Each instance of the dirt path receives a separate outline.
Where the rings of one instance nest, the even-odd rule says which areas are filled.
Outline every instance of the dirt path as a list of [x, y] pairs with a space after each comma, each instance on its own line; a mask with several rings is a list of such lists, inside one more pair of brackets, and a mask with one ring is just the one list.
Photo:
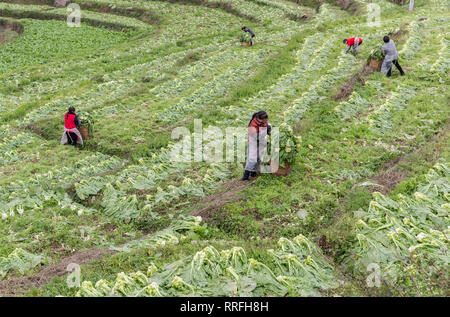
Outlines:
[[221, 186], [218, 192], [203, 199], [200, 205], [207, 205], [196, 211], [193, 215], [196, 216], [201, 216], [204, 220], [208, 220], [212, 214], [219, 210], [221, 207], [230, 202], [239, 199], [239, 195], [244, 189], [253, 184], [253, 181], [241, 181], [240, 178], [232, 181], [228, 182]]
[[371, 192], [377, 191], [386, 194], [395, 188], [395, 186], [404, 180], [409, 176], [409, 171], [401, 167], [401, 165], [407, 165], [414, 164], [414, 160], [418, 158], [426, 158], [427, 162], [435, 163], [446, 146], [448, 142], [447, 140], [450, 129], [450, 124], [447, 124], [442, 128], [441, 132], [435, 136], [424, 146], [404, 156], [399, 157], [389, 162], [380, 170], [383, 170], [371, 179], [381, 186], [370, 186], [369, 188]]
[[70, 263], [75, 263], [79, 265], [85, 264], [100, 258], [106, 254], [113, 254], [117, 252], [106, 249], [92, 249], [78, 252], [62, 259], [61, 261], [55, 264], [44, 267], [41, 271], [33, 275], [28, 276], [11, 278], [0, 282], [0, 296], [16, 296], [22, 294], [31, 289], [40, 287], [50, 282], [53, 277], [59, 277], [68, 274], [67, 267]]
[[[15, 277], [0, 281], [0, 297], [8, 297], [21, 295], [33, 288], [39, 288], [50, 282], [52, 278], [64, 276], [69, 273], [67, 266], [71, 263], [75, 263], [79, 265], [87, 264], [108, 254], [114, 254], [118, 252], [110, 249], [91, 249], [80, 251], [61, 259], [58, 263], [44, 267], [40, 272], [29, 276]], [[198, 215], [207, 220], [211, 214], [227, 203], [235, 200], [239, 198], [239, 193], [249, 186], [253, 184], [252, 180], [246, 182], [239, 180], [233, 180], [222, 185], [217, 193], [204, 198], [199, 206], [206, 205], [193, 214]], [[148, 238], [149, 235], [142, 238], [143, 239]], [[126, 243], [120, 246], [124, 246], [128, 243]]]
[[17, 22], [14, 22], [7, 20], [0, 19], [0, 44], [12, 41], [23, 33], [24, 29], [23, 25]]

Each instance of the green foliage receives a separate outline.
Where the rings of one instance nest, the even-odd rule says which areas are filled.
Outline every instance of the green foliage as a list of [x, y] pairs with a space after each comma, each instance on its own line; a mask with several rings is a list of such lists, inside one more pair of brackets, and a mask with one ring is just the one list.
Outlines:
[[381, 50], [382, 45], [380, 44], [373, 48], [369, 54], [368, 58], [368, 62], [372, 59], [379, 61], [383, 59], [384, 57]]
[[241, 43], [244, 42], [248, 43], [252, 40], [251, 35], [247, 32], [242, 33], [239, 37], [239, 39]]
[[79, 111], [78, 113], [78, 117], [81, 122], [80, 128], [81, 127], [87, 127], [90, 135], [91, 134], [92, 134], [94, 127], [94, 119], [90, 112], [86, 111]]
[[282, 166], [286, 162], [291, 165], [295, 163], [298, 150], [301, 145], [301, 137], [297, 136], [298, 137], [294, 136], [292, 129], [288, 126], [282, 124], [280, 127], [279, 149], [279, 159]]
[[292, 240], [281, 238], [278, 242], [277, 250], [269, 249], [266, 254], [267, 262], [263, 263], [253, 258], [248, 258], [244, 248], [238, 247], [219, 251], [212, 246], [208, 246], [191, 256], [158, 268], [154, 263], [150, 263], [146, 274], [139, 272], [127, 274], [123, 272], [117, 274], [116, 279], [112, 282], [102, 279], [94, 283], [84, 280], [76, 296], [224, 296], [312, 296], [320, 296], [319, 289], [324, 290], [337, 287], [334, 268], [324, 259], [320, 249], [303, 236], [299, 235]]
[[[78, 28], [62, 27], [66, 26], [65, 22], [51, 21], [23, 20], [25, 31], [16, 41], [0, 46], [0, 73], [4, 73], [22, 65], [33, 65], [51, 62], [59, 59], [63, 59], [74, 55], [83, 50], [94, 48], [105, 48], [112, 44], [118, 43], [126, 39], [128, 35], [118, 32], [116, 32], [84, 25]], [[49, 52], [54, 52], [50, 55], [49, 56]]]
[[[432, 168], [426, 176], [426, 181], [418, 186], [417, 191], [411, 196], [398, 195], [395, 201], [376, 192], [367, 212], [357, 211], [356, 216], [360, 218], [357, 223], [356, 243], [353, 251], [353, 255], [345, 261], [351, 267], [350, 261], [352, 262], [356, 270], [364, 271], [370, 263], [376, 263], [382, 268], [383, 274], [382, 278], [398, 292], [409, 294], [434, 295], [446, 293], [436, 279], [448, 269], [448, 249], [449, 245], [448, 230], [449, 193], [450, 167], [447, 163], [439, 163]], [[403, 290], [399, 290], [396, 286], [401, 281]], [[419, 277], [420, 272], [426, 275]]]
[[0, 280], [5, 278], [9, 271], [18, 271], [23, 273], [29, 270], [42, 263], [44, 258], [43, 256], [37, 255], [32, 254], [22, 249], [18, 248], [11, 253], [6, 257], [0, 257]]

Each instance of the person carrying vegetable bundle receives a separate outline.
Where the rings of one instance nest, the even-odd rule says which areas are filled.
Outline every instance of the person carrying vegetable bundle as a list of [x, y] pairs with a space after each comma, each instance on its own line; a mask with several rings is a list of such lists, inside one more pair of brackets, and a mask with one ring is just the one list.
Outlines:
[[398, 62], [399, 55], [396, 49], [394, 41], [387, 36], [384, 36], [383, 40], [385, 44], [382, 47], [382, 52], [384, 56], [385, 54], [384, 60], [381, 67], [381, 72], [389, 77], [391, 76], [392, 66], [392, 64], [394, 64], [400, 72], [401, 76], [404, 76], [405, 74], [403, 70]]
[[[251, 34], [252, 39], [256, 36], [253, 30], [245, 26], [243, 28], [242, 26], [242, 31], [247, 32]], [[254, 45], [253, 44], [253, 40], [250, 41], [250, 46]]]
[[362, 38], [358, 37], [351, 37], [353, 38], [344, 39], [342, 43], [347, 44], [347, 48], [345, 52], [346, 54], [349, 52], [350, 48], [353, 48], [353, 53], [356, 54], [357, 52], [357, 48], [362, 44], [363, 40]]
[[271, 127], [268, 123], [268, 114], [264, 111], [260, 111], [253, 114], [252, 118], [249, 123], [248, 128], [248, 137], [247, 160], [244, 173], [242, 181], [249, 180], [249, 176], [255, 177], [256, 173], [259, 169], [261, 161], [260, 158], [266, 149], [267, 144], [265, 140], [266, 135], [271, 133]]
[[68, 112], [64, 116], [65, 122], [64, 127], [64, 131], [63, 135], [61, 139], [61, 144], [67, 144], [75, 146], [79, 143], [79, 144], [83, 145], [83, 140], [81, 135], [78, 129], [81, 123], [77, 116], [75, 112], [75, 107], [69, 107]]

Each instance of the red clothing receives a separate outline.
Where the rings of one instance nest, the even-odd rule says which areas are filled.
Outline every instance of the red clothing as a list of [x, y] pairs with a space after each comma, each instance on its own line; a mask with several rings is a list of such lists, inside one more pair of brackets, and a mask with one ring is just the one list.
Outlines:
[[65, 128], [70, 130], [76, 128], [75, 117], [77, 115], [73, 114], [67, 113], [65, 115]]
[[262, 127], [268, 127], [268, 123], [267, 122], [263, 123], [264, 122], [258, 122], [256, 116], [251, 122], [249, 126], [250, 127], [254, 127], [256, 130], [256, 132], [259, 132], [259, 128]]
[[360, 44], [363, 42], [363, 39], [358, 37], [354, 38], [356, 37], [352, 37], [352, 38], [347, 39], [347, 45], [349, 46], [353, 46], [355, 44], [355, 40], [357, 40], [357, 43]]

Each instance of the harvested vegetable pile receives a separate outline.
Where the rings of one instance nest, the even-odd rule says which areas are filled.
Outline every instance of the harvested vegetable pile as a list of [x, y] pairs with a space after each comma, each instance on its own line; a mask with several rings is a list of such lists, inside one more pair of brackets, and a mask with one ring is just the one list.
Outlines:
[[44, 257], [39, 255], [35, 255], [28, 252], [22, 249], [18, 248], [11, 253], [6, 257], [0, 258], [0, 280], [6, 277], [9, 271], [17, 271], [23, 273], [31, 269], [39, 264], [43, 261]]
[[371, 51], [368, 57], [368, 62], [372, 59], [376, 60], [377, 61], [381, 61], [384, 57], [381, 50], [382, 45], [380, 44], [379, 44]]
[[90, 281], [83, 282], [76, 296], [287, 296], [321, 296], [319, 291], [339, 287], [334, 269], [326, 260], [318, 247], [303, 236], [300, 235], [291, 240], [280, 237], [277, 250], [269, 249], [266, 253], [267, 260], [263, 263], [253, 258], [248, 258], [243, 248], [237, 246], [227, 250], [219, 251], [212, 246], [207, 247], [193, 255], [158, 268], [154, 263], [150, 263], [146, 274], [139, 271], [135, 273], [127, 274], [123, 272], [119, 273], [114, 281], [99, 280], [95, 284]]
[[250, 35], [251, 34], [245, 33], [244, 33], [240, 35], [239, 39], [241, 43], [244, 42], [245, 42], [249, 43], [252, 39]]
[[448, 163], [439, 163], [432, 168], [426, 176], [426, 181], [420, 185], [414, 195], [410, 196], [398, 195], [397, 199], [393, 200], [378, 193], [374, 193], [374, 198], [367, 212], [361, 210], [355, 213], [359, 219], [357, 225], [356, 243], [352, 255], [345, 260], [346, 264], [354, 267], [354, 271], [366, 272], [366, 269], [372, 262], [380, 267], [382, 280], [390, 287], [397, 289], [404, 294], [411, 295], [419, 294], [425, 296], [445, 295], [446, 291], [445, 286], [449, 271], [449, 241], [450, 229], [449, 225], [450, 197], [450, 167]]

